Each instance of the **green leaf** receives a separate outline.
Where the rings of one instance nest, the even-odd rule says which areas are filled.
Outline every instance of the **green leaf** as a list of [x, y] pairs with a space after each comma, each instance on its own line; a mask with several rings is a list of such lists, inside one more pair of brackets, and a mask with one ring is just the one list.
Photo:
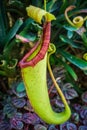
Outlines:
[[36, 32], [33, 31], [35, 31], [42, 30], [42, 26], [41, 28], [38, 24], [34, 23], [32, 19], [27, 19], [23, 24], [21, 28], [22, 28], [22, 29], [19, 34], [20, 35], [26, 38], [31, 41], [37, 40], [36, 39], [36, 34], [37, 36]]
[[25, 34], [27, 35], [24, 35], [24, 37], [31, 41], [35, 41], [36, 39], [36, 35], [32, 33], [28, 34], [30, 35]]
[[67, 31], [67, 36], [70, 40], [73, 36], [73, 31]]
[[20, 32], [17, 34], [21, 35], [26, 32], [28, 32], [30, 27], [31, 27], [31, 24], [35, 21], [33, 19], [29, 18], [28, 18], [24, 21], [23, 22], [23, 23], [20, 28]]
[[53, 12], [54, 11], [58, 8], [58, 4], [57, 3], [56, 4], [57, 0], [52, 0], [48, 2], [47, 3], [47, 7], [46, 5], [47, 9], [48, 12]]
[[2, 70], [0, 70], [0, 75], [2, 76], [6, 76], [6, 72]]
[[86, 23], [86, 29], [87, 27], [87, 19], [86, 21], [85, 25]]
[[[25, 34], [28, 33], [30, 24], [32, 23], [32, 20], [31, 19], [27, 19], [20, 27], [20, 31], [19, 35], [23, 36], [27, 35]], [[15, 42], [16, 40], [16, 38], [15, 38], [11, 40], [10, 44], [7, 45], [9, 46], [6, 45], [3, 51], [4, 56], [7, 58], [8, 58], [11, 53], [12, 49], [17, 43]], [[15, 33], [15, 32], [14, 31], [14, 33]]]
[[86, 70], [84, 71], [83, 71], [86, 76], [87, 74], [87, 70]]
[[85, 71], [87, 70], [87, 62], [73, 55], [69, 54], [69, 53], [62, 50], [58, 50], [59, 53], [61, 54], [69, 61], [73, 64], [75, 65], [82, 70]]
[[75, 72], [71, 66], [70, 66], [66, 63], [60, 59], [59, 60], [63, 65], [67, 71], [72, 77], [76, 82], [78, 78]]
[[11, 29], [6, 36], [4, 40], [5, 48], [7, 47], [10, 41], [15, 35], [19, 29], [20, 27], [23, 23], [22, 19], [18, 19], [15, 24]]
[[39, 7], [41, 7], [42, 3], [42, 1], [34, 0], [32, 0], [32, 5]]
[[76, 82], [75, 83], [67, 72], [66, 75], [66, 81], [72, 84], [74, 88], [77, 92], [78, 94], [82, 94], [83, 92], [82, 88], [77, 85]]
[[62, 0], [63, 4], [62, 2], [62, 5], [60, 9], [60, 13], [63, 13], [68, 5], [68, 1], [66, 0]]
[[70, 45], [71, 46], [75, 48], [83, 49], [83, 46], [81, 44], [77, 44], [70, 39], [69, 39], [65, 36], [61, 35], [59, 36], [61, 40], [65, 43]]
[[71, 31], [76, 31], [78, 29], [69, 25], [65, 25], [63, 26], [66, 30]]
[[34, 22], [32, 22], [33, 27], [31, 28], [34, 29], [36, 31], [42, 30], [42, 27], [38, 24]]
[[11, 6], [15, 6], [15, 7], [19, 8], [19, 4], [21, 9], [22, 8], [24, 7], [24, 4], [19, 0], [13, 0], [9, 2]]
[[3, 40], [6, 34], [6, 31], [5, 24], [4, 21], [5, 23], [4, 19], [3, 10], [4, 9], [3, 5], [3, 1], [1, 0], [0, 3], [0, 43], [3, 47]]
[[21, 92], [25, 91], [25, 87], [23, 82], [20, 82], [17, 87], [16, 90], [17, 88], [17, 92]]
[[84, 32], [81, 36], [81, 37], [83, 41], [84, 46], [87, 48], [87, 37], [85, 33]]

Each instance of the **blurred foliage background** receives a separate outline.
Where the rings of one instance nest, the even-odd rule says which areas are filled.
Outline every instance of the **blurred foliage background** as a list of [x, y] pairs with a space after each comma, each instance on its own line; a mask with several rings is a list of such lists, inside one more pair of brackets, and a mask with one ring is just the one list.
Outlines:
[[[52, 55], [50, 59], [50, 63], [54, 71], [56, 67], [57, 76], [59, 74], [58, 71], [61, 71], [61, 66], [64, 71], [64, 74], [63, 71], [60, 75], [61, 82], [60, 79], [58, 82], [61, 84], [63, 78], [63, 83], [66, 84], [67, 82], [73, 85], [74, 91], [75, 89], [74, 93], [77, 97], [77, 92], [80, 97], [86, 90], [87, 92], [87, 20], [85, 20], [83, 25], [82, 26], [82, 27], [77, 29], [71, 26], [67, 21], [64, 14], [67, 7], [73, 5], [77, 7], [67, 13], [71, 21], [77, 16], [87, 17], [87, 1], [79, 0], [47, 0], [47, 11], [55, 15], [56, 19], [55, 21], [52, 21], [51, 30], [51, 43], [55, 44], [56, 48], [56, 53]], [[0, 89], [1, 87], [1, 93], [4, 92], [8, 93], [7, 92], [9, 88], [13, 88], [12, 82], [17, 81], [17, 82], [21, 80], [20, 67], [19, 69], [18, 63], [20, 60], [25, 54], [32, 47], [32, 43], [35, 44], [35, 43], [38, 39], [38, 32], [42, 30], [42, 25], [35, 23], [32, 19], [27, 16], [26, 9], [27, 6], [32, 5], [39, 7], [43, 9], [44, 9], [44, 1], [42, 0], [0, 0], [0, 78], [1, 84]], [[16, 38], [17, 34], [31, 41], [31, 44], [22, 43], [22, 41]], [[24, 88], [23, 84], [21, 84], [18, 91], [24, 90]]]
[[[69, 82], [76, 81], [81, 83], [79, 84], [84, 86], [84, 89], [87, 85], [84, 81], [86, 80], [87, 70], [87, 44], [87, 40], [86, 36], [87, 34], [86, 30], [87, 26], [87, 21], [85, 21], [82, 28], [78, 29], [77, 30], [70, 25], [69, 24], [66, 19], [64, 13], [66, 8], [70, 6], [71, 5], [75, 5], [76, 7], [75, 9], [71, 10], [68, 14], [71, 20], [75, 17], [79, 15], [80, 15], [85, 18], [87, 11], [86, 7], [87, 3], [86, 1], [84, 2], [81, 0], [68, 0], [70, 1], [64, 0], [61, 1], [57, 0], [47, 0], [47, 11], [52, 13], [56, 16], [56, 20], [52, 21], [51, 42], [54, 43], [57, 49], [56, 53], [52, 56], [50, 61], [52, 66], [56, 66], [63, 65], [66, 70], [66, 80], [67, 80], [71, 81]], [[31, 4], [38, 7], [43, 8], [44, 8], [44, 1], [26, 0], [25, 1], [19, 0], [1, 0], [0, 3], [0, 22], [1, 20], [0, 27], [0, 75], [6, 76], [9, 77], [14, 77], [18, 71], [17, 63], [24, 55], [27, 49], [27, 48], [31, 48], [31, 47], [18, 41], [15, 36], [18, 34], [24, 37], [29, 39], [33, 42], [38, 39], [37, 38], [37, 33], [40, 29], [42, 25], [39, 25], [29, 18], [28, 17], [26, 13], [26, 7], [30, 5]], [[82, 33], [80, 32], [83, 31]]]

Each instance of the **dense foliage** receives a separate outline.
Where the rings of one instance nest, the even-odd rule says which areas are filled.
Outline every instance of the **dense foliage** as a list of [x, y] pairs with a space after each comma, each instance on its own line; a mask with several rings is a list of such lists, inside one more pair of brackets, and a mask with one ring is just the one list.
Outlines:
[[[1, 0], [0, 3], [0, 129], [3, 130], [7, 130], [5, 129], [12, 130], [14, 129], [17, 130], [71, 130], [75, 129], [76, 130], [86, 130], [87, 128], [87, 70], [87, 21], [85, 20], [83, 25], [81, 28], [77, 29], [69, 24], [69, 23], [66, 19], [65, 15], [64, 15], [66, 8], [73, 5], [77, 7], [67, 13], [71, 20], [77, 16], [86, 17], [87, 9], [86, 10], [87, 5], [87, 1], [77, 0], [61, 0], [63, 1], [57, 0], [47, 0], [47, 11], [53, 13], [57, 19], [54, 21], [52, 21], [51, 42], [56, 46], [56, 53], [51, 56], [50, 62], [54, 75], [64, 94], [70, 106], [72, 113], [70, 120], [61, 125], [55, 125], [57, 126], [51, 124], [49, 125], [43, 122], [34, 112], [31, 106], [27, 97], [25, 89], [21, 76], [20, 67], [19, 69], [18, 63], [23, 56], [24, 56], [27, 51], [29, 51], [38, 39], [39, 37], [39, 33], [42, 29], [42, 25], [35, 23], [32, 19], [28, 17], [26, 11], [26, 7], [31, 4], [38, 7], [43, 8], [44, 0]], [[63, 110], [64, 106], [60, 98], [55, 89], [51, 79], [50, 78], [49, 73], [47, 76], [49, 94], [53, 108], [55, 111], [59, 112]], [[17, 34], [18, 35], [25, 39], [21, 41], [17, 38]], [[28, 45], [24, 40], [27, 39], [31, 41]]]

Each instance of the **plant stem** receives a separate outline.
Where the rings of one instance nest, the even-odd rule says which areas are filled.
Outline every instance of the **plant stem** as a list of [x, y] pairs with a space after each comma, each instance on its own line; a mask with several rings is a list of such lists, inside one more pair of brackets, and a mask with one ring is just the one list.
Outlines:
[[[49, 60], [50, 59], [50, 55], [54, 53], [55, 51], [56, 50], [54, 45], [52, 44], [51, 43], [52, 47], [50, 51], [48, 50], [49, 53], [48, 54], [47, 65], [48, 63], [48, 69], [53, 82], [62, 100], [65, 106], [67, 106], [68, 105], [66, 100], [59, 86], [56, 81], [51, 68]], [[51, 47], [51, 46], [50, 45], [50, 47]]]
[[44, 0], [44, 9], [46, 12], [46, 0]]
[[66, 8], [65, 13], [65, 17], [67, 21], [71, 26], [75, 27], [75, 26], [71, 20], [69, 18], [67, 13], [69, 12], [67, 11], [70, 11], [76, 7], [74, 6], [70, 6]]

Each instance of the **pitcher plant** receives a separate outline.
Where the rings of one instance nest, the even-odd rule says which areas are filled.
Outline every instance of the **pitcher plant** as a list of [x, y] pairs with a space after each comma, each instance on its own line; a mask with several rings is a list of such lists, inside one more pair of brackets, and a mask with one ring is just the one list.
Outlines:
[[[56, 81], [52, 72], [51, 67], [49, 61], [50, 55], [56, 51], [54, 44], [50, 43], [51, 27], [51, 21], [56, 19], [55, 16], [47, 12], [47, 11], [31, 5], [30, 6], [26, 8], [28, 16], [34, 19], [35, 21], [36, 22], [43, 25], [43, 29], [41, 37], [31, 50], [27, 53], [19, 63], [19, 65], [21, 68], [22, 77], [24, 82], [27, 94], [27, 95], [34, 110], [37, 115], [44, 121], [49, 124], [61, 124], [67, 121], [69, 118], [71, 114], [71, 112], [67, 102], [61, 90], [56, 82]], [[47, 65], [51, 77], [56, 88], [64, 104], [65, 108], [63, 112], [57, 113], [56, 112], [52, 110], [52, 106], [51, 106], [49, 97], [48, 93], [46, 76], [47, 70]], [[43, 23], [42, 22], [43, 16], [45, 19]]]

